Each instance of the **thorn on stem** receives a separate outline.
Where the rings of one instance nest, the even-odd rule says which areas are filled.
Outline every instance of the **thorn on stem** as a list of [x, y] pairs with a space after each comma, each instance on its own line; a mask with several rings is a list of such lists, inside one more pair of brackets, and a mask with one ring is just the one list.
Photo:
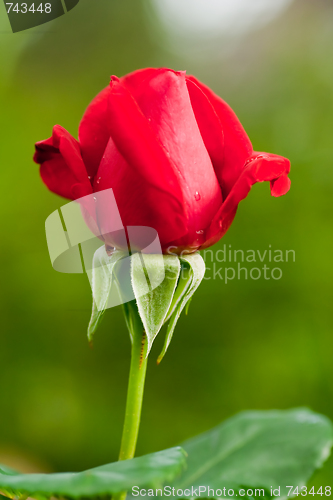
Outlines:
[[139, 369], [140, 367], [140, 370], [144, 359], [144, 353], [146, 341], [146, 334], [143, 330], [143, 333], [141, 343], [140, 361]]

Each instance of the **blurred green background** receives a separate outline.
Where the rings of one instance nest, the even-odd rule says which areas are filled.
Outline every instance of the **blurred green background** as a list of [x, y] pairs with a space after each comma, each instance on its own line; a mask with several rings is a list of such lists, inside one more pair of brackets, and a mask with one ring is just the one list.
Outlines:
[[[54, 124], [59, 123], [77, 137], [77, 126], [87, 104], [109, 81], [110, 74], [121, 75], [145, 66], [165, 66], [193, 73], [223, 97], [236, 110], [256, 149], [288, 156], [292, 162], [292, 189], [286, 197], [275, 199], [270, 196], [268, 185], [256, 185], [240, 207], [233, 226], [214, 251], [226, 244], [235, 249], [294, 249], [297, 261], [282, 265], [282, 280], [235, 280], [226, 284], [220, 280], [205, 280], [194, 298], [188, 317], [181, 317], [167, 355], [159, 367], [154, 364], [163, 343], [164, 329], [155, 343], [149, 362], [141, 429], [137, 451], [138, 455], [163, 449], [210, 428], [240, 410], [307, 406], [333, 419], [333, 340], [332, 321], [333, 287], [333, 215], [332, 204], [333, 182], [333, 5], [331, 0], [295, 0], [278, 16], [243, 33], [199, 33], [170, 29], [149, 0], [82, 0], [70, 13], [44, 26], [12, 35], [4, 8], [0, 6], [0, 121], [1, 215], [2, 220], [0, 305], [1, 309], [0, 364], [0, 462], [17, 460], [26, 467], [57, 471], [78, 470], [117, 460], [124, 412], [130, 351], [130, 343], [120, 308], [109, 310], [96, 337], [94, 350], [88, 348], [86, 330], [91, 308], [91, 292], [86, 276], [60, 274], [52, 270], [45, 241], [44, 222], [48, 215], [66, 202], [44, 188], [32, 159], [35, 141], [49, 137]], [[333, 485], [332, 458], [313, 480], [316, 485]]]

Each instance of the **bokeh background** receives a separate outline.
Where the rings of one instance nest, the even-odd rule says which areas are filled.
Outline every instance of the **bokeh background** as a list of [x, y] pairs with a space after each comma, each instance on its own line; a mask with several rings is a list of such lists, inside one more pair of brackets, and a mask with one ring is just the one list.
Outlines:
[[[220, 280], [205, 280], [194, 298], [188, 317], [181, 317], [167, 355], [159, 367], [154, 364], [163, 343], [164, 331], [159, 335], [150, 357], [138, 449], [138, 454], [161, 450], [210, 428], [241, 410], [307, 406], [333, 419], [333, 336], [332, 325], [333, 283], [333, 199], [333, 5], [331, 0], [98, 0], [82, 0], [70, 13], [44, 26], [12, 35], [3, 4], [0, 5], [0, 127], [1, 211], [0, 462], [19, 464], [24, 471], [36, 469], [57, 471], [78, 470], [117, 460], [124, 410], [130, 351], [130, 343], [120, 308], [109, 310], [96, 337], [94, 350], [89, 349], [85, 333], [91, 309], [91, 293], [86, 275], [61, 275], [51, 268], [45, 239], [44, 222], [48, 215], [66, 202], [44, 188], [32, 159], [34, 142], [50, 136], [53, 124], [59, 123], [77, 137], [78, 124], [86, 106], [98, 91], [108, 84], [110, 74], [121, 75], [145, 66], [165, 66], [193, 73], [223, 97], [236, 110], [256, 149], [288, 156], [292, 162], [292, 189], [288, 195], [277, 200], [270, 196], [268, 185], [256, 185], [240, 207], [234, 224], [215, 250], [226, 244], [235, 249], [294, 249], [297, 261], [284, 264], [282, 280], [235, 280], [226, 284]], [[315, 485], [333, 485], [333, 459], [312, 479]]]

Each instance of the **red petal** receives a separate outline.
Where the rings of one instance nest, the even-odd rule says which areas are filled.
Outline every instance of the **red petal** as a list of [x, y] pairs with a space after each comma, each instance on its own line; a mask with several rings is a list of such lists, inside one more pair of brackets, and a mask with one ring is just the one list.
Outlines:
[[90, 104], [86, 110], [79, 126], [79, 139], [83, 161], [84, 161], [89, 176], [93, 178], [96, 174], [110, 136], [108, 125], [109, 121], [108, 106], [108, 100], [111, 88], [107, 87], [98, 94]]
[[[251, 142], [236, 115], [227, 103], [225, 102], [210, 89], [192, 76], [187, 79], [197, 85], [208, 99], [212, 105], [221, 123], [224, 136], [224, 157], [218, 155], [213, 151], [208, 142], [206, 145], [212, 159], [215, 171], [222, 189], [224, 199], [228, 195], [239, 176], [244, 166], [246, 159], [252, 154], [253, 150]], [[202, 106], [206, 105], [198, 92], [196, 98], [193, 102], [193, 107], [196, 114], [198, 114]], [[205, 133], [208, 135], [209, 131]]]
[[[109, 122], [112, 117], [109, 116], [108, 101], [110, 93], [110, 87], [108, 86], [99, 93], [92, 101], [87, 108], [84, 114], [79, 127], [79, 140], [83, 159], [85, 163], [89, 177], [95, 177], [97, 171], [110, 137]], [[139, 87], [148, 76], [159, 70], [148, 68], [142, 70], [136, 71], [127, 75], [120, 80], [126, 84], [130, 91], [134, 90], [138, 91]]]
[[210, 156], [215, 171], [219, 172], [222, 170], [224, 157], [224, 137], [221, 122], [208, 98], [198, 86], [193, 81], [186, 77], [186, 82], [191, 101], [192, 106], [199, 129], [207, 150]]
[[[113, 188], [116, 199], [124, 225], [139, 225], [153, 227], [158, 231], [160, 238], [165, 241], [170, 238], [179, 237], [186, 232], [187, 220], [182, 193], [174, 167], [164, 148], [158, 140], [148, 121], [127, 89], [118, 79], [113, 78], [111, 88], [109, 104], [110, 116], [110, 128], [112, 137], [109, 141], [95, 181], [95, 191]], [[99, 215], [99, 219], [107, 215]], [[100, 225], [105, 225], [99, 220]]]
[[288, 192], [290, 188], [291, 182], [288, 176], [286, 175], [282, 175], [277, 179], [271, 181], [271, 192], [272, 196], [277, 197], [284, 195]]
[[182, 195], [178, 180], [173, 165], [168, 156], [164, 148], [155, 135], [148, 121], [142, 113], [133, 97], [122, 83], [114, 76], [111, 83], [111, 91], [109, 99], [110, 121], [110, 125], [111, 136], [118, 150], [134, 171], [138, 172], [144, 178], [149, 185], [153, 185], [160, 190], [166, 192], [177, 200], [177, 204], [182, 207]]
[[79, 144], [65, 129], [58, 125], [54, 126], [52, 138], [36, 143], [36, 151], [34, 157], [34, 161], [41, 165], [40, 172], [43, 181], [51, 191], [59, 195], [67, 198], [74, 199], [75, 197], [73, 190], [77, 189], [77, 185], [80, 185], [80, 193], [89, 194], [93, 191], [88, 178], [86, 170], [80, 154]]
[[[98, 171], [95, 184], [95, 192], [112, 188], [120, 215], [124, 226], [143, 226], [155, 228], [163, 245], [166, 245], [174, 238], [175, 233], [178, 237], [184, 234], [186, 221], [184, 213], [171, 195], [148, 183], [145, 178], [128, 163], [119, 152], [112, 139], [110, 139]], [[99, 205], [98, 210], [98, 224], [102, 233], [107, 238], [108, 231], [104, 228], [110, 227], [110, 219], [115, 215]], [[113, 240], [107, 240], [108, 244], [113, 245]]]
[[290, 161], [283, 157], [276, 155], [264, 153], [256, 153], [246, 161], [245, 167], [221, 208], [213, 220], [207, 236], [207, 240], [205, 247], [211, 245], [220, 239], [227, 231], [235, 215], [239, 202], [247, 196], [253, 184], [265, 181], [270, 181], [271, 187], [271, 194], [274, 196], [280, 196], [284, 194], [289, 190], [290, 182], [287, 176], [290, 170]]
[[[197, 121], [193, 111], [185, 79], [185, 73], [162, 68], [157, 70], [146, 70], [132, 76], [130, 83], [126, 78], [126, 86], [131, 88], [136, 101], [154, 133], [157, 138], [170, 158], [182, 192], [188, 217], [186, 242], [190, 241], [195, 244], [202, 240], [203, 230], [207, 228], [222, 202], [221, 192], [211, 161], [201, 135]], [[221, 135], [212, 133], [211, 143], [219, 139], [223, 139], [218, 119], [210, 103], [203, 94], [206, 106], [201, 112], [202, 119], [208, 117], [214, 124]]]
[[167, 71], [167, 68], [147, 68], [138, 70], [126, 75], [119, 80], [126, 86], [136, 100], [143, 90], [144, 92], [146, 88], [146, 82], [157, 75], [162, 72]]

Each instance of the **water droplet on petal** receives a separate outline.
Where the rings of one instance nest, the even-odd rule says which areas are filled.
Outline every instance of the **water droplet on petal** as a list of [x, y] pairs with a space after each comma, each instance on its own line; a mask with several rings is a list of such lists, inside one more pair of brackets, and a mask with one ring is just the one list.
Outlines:
[[95, 202], [97, 200], [98, 199], [94, 196], [93, 198]]
[[99, 177], [96, 182], [98, 185], [100, 183], [101, 177]]
[[268, 155], [266, 154], [261, 154], [257, 155], [254, 155], [247, 159], [244, 165], [244, 168], [254, 161], [259, 159], [268, 158]]
[[113, 252], [114, 254], [115, 248], [115, 247], [110, 246], [106, 244], [105, 246], [106, 252], [109, 257], [112, 256]]
[[88, 179], [91, 180], [91, 176], [88, 175]]
[[197, 191], [196, 190], [194, 197], [196, 201], [199, 201], [201, 198], [201, 196], [199, 192]]
[[195, 232], [197, 233], [195, 234], [204, 234], [204, 230], [199, 230]]

